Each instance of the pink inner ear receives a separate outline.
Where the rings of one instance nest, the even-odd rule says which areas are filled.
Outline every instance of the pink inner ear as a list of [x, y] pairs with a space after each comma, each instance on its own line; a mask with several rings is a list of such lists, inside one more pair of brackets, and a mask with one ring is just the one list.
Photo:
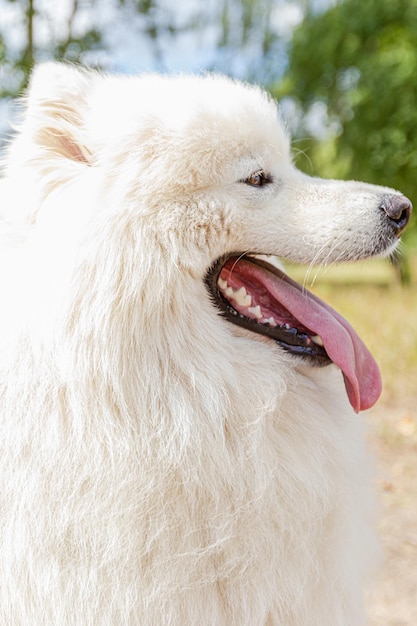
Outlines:
[[60, 139], [60, 142], [62, 146], [64, 155], [73, 160], [79, 162], [89, 163], [89, 160], [78, 144], [74, 142], [71, 138], [63, 135]]

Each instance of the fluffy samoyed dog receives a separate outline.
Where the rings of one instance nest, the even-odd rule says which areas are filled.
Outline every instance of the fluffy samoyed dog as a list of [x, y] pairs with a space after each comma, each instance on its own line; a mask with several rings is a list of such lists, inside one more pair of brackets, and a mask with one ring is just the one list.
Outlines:
[[288, 138], [274, 104], [261, 89], [217, 76], [114, 77], [58, 64], [45, 64], [34, 72], [20, 126], [8, 149], [1, 183], [0, 504], [0, 622], [1, 626], [358, 626], [364, 623], [362, 591], [374, 550], [371, 479], [360, 411], [376, 403], [382, 382], [375, 362], [348, 322], [284, 273], [276, 257], [304, 263], [330, 263], [392, 253], [410, 217], [411, 203], [393, 189], [360, 183], [311, 178], [294, 168]]

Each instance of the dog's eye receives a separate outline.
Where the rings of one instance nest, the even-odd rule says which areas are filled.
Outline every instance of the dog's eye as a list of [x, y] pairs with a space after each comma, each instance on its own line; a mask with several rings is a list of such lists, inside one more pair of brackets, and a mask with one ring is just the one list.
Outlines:
[[267, 175], [264, 170], [259, 170], [250, 175], [248, 178], [243, 181], [244, 183], [254, 187], [261, 187], [266, 184], [272, 182], [271, 176]]

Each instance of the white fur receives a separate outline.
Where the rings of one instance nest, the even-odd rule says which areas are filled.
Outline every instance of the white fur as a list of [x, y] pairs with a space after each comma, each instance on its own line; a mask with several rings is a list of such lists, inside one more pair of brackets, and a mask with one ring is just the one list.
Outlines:
[[[35, 71], [21, 127], [9, 149], [1, 190], [3, 252], [1, 257], [0, 458], [0, 624], [6, 626], [169, 626], [359, 626], [364, 623], [362, 587], [374, 546], [367, 456], [364, 444], [362, 418], [351, 411], [338, 368], [313, 369], [284, 352], [274, 343], [237, 328], [219, 316], [203, 282], [207, 269], [222, 253], [250, 250], [306, 262], [358, 258], [382, 251], [378, 202], [385, 189], [360, 183], [314, 180], [298, 172], [291, 163], [289, 143], [273, 103], [259, 89], [218, 77], [110, 77], [49, 63]], [[240, 182], [262, 167], [274, 175], [274, 183], [257, 190]]]

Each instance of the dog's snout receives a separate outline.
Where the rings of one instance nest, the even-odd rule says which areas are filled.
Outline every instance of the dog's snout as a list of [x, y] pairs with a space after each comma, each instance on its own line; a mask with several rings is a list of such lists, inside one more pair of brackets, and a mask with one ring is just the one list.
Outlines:
[[394, 229], [396, 236], [399, 237], [403, 232], [407, 226], [410, 219], [412, 208], [412, 203], [408, 198], [402, 195], [392, 194], [387, 194], [383, 196], [380, 207], [385, 213], [391, 225]]

